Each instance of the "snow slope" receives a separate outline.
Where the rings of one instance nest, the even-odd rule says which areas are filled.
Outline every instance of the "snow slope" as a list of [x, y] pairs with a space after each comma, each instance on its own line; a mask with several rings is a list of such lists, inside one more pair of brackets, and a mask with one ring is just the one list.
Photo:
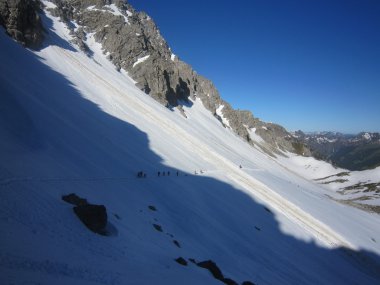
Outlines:
[[[1, 93], [0, 100], [0, 217], [2, 229], [0, 247], [0, 277], [4, 284], [110, 284], [222, 284], [207, 271], [191, 263], [185, 267], [174, 262], [176, 257], [193, 258], [199, 261], [213, 259], [227, 276], [241, 284], [245, 279], [260, 284], [379, 284], [379, 217], [335, 202], [327, 197], [328, 190], [288, 169], [282, 164], [248, 145], [221, 125], [203, 106], [199, 100], [184, 108], [187, 118], [162, 106], [136, 88], [133, 81], [124, 71], [118, 72], [102, 53], [101, 46], [90, 37], [87, 43], [94, 53], [91, 59], [70, 44], [68, 30], [53, 17], [47, 16], [43, 21], [50, 30], [46, 46], [36, 53], [26, 50], [1, 33], [0, 72]], [[104, 204], [107, 208], [112, 237], [98, 236], [89, 231], [76, 219], [70, 205], [61, 200], [61, 195], [74, 192], [96, 204]], [[140, 169], [147, 173], [147, 179], [135, 178]], [[170, 176], [157, 176], [157, 171], [170, 171]], [[152, 224], [162, 225], [163, 232], [156, 231]], [[149, 210], [148, 205], [154, 205], [158, 211]]]
[[288, 168], [306, 179], [313, 180], [329, 191], [328, 195], [338, 200], [359, 203], [362, 205], [373, 205], [378, 207], [380, 204], [380, 167], [373, 169], [362, 171], [350, 171], [345, 169], [334, 167], [330, 164], [324, 161], [320, 161], [310, 157], [304, 157], [290, 153], [286, 153], [286, 157], [278, 157], [277, 161], [286, 168]]

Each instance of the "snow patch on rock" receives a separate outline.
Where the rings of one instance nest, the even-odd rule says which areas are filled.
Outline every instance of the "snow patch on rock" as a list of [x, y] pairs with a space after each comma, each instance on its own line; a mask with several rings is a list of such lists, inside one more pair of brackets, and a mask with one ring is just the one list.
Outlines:
[[150, 55], [146, 55], [146, 56], [139, 58], [138, 59], [133, 65], [133, 67], [134, 67], [139, 64], [144, 62], [145, 61], [150, 57]]
[[223, 112], [222, 111], [224, 107], [224, 105], [220, 105], [216, 110], [216, 114], [222, 119], [223, 124], [230, 128], [231, 128], [229, 120], [223, 116]]
[[265, 142], [262, 137], [257, 134], [256, 133], [256, 128], [253, 128], [249, 129], [247, 128], [250, 138], [252, 140], [255, 142], [259, 143], [263, 143]]

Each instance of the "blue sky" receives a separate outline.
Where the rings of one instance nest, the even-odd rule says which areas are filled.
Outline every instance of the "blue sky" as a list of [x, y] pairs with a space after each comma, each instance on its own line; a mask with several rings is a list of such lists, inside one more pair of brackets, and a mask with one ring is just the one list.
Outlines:
[[146, 11], [155, 21], [173, 51], [183, 60], [191, 65], [200, 74], [212, 80], [223, 98], [235, 108], [251, 110], [255, 116], [265, 121], [278, 123], [290, 130], [318, 131], [327, 130], [355, 133], [361, 131], [380, 131], [380, 1], [376, 0], [247, 0], [221, 1], [195, 0], [191, 1], [157, 0], [129, 0], [136, 9]]

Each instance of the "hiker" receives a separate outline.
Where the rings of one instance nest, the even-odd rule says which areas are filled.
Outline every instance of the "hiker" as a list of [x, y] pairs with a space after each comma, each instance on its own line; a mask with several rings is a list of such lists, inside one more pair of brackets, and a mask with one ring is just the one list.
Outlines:
[[242, 169], [242, 167], [243, 166], [239, 165], [239, 168]]
[[203, 174], [203, 170], [200, 170], [200, 173]]
[[176, 175], [177, 176], [179, 176], [179, 172], [177, 170]]
[[142, 177], [142, 171], [140, 171], [137, 173], [137, 177], [140, 178]]
[[143, 178], [146, 178], [146, 173], [143, 173]]
[[169, 172], [168, 170], [167, 175], [170, 176], [170, 171]]
[[160, 175], [160, 171], [158, 171], [157, 175], [158, 173], [158, 178]]

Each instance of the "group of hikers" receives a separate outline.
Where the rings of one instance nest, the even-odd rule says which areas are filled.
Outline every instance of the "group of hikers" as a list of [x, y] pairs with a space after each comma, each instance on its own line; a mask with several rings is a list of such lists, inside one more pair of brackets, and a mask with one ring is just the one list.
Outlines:
[[[170, 176], [170, 171], [158, 171], [157, 174], [158, 177], [163, 176]], [[147, 176], [146, 172], [140, 171], [137, 173], [137, 177], [140, 178], [146, 178]], [[199, 174], [203, 174], [205, 172], [202, 169], [198, 171], [196, 170], [195, 169], [194, 173], [196, 176], [199, 172]], [[179, 171], [176, 171], [176, 176], [178, 176], [180, 175]], [[242, 169], [242, 167], [243, 166], [239, 165], [239, 168]], [[187, 174], [184, 175], [187, 176]]]
[[[158, 170], [157, 175], [159, 178], [161, 175], [164, 176], [170, 176], [170, 171], [161, 171], [163, 172], [159, 171]], [[179, 176], [179, 171], [176, 171], [176, 176]]]
[[137, 173], [137, 177], [140, 178], [146, 178], [146, 173], [142, 172], [144, 171], [140, 171]]
[[[158, 171], [157, 174], [158, 177], [163, 176], [170, 176], [170, 171]], [[147, 176], [146, 172], [140, 171], [137, 173], [137, 177], [140, 178], [146, 178]], [[176, 176], [179, 176], [180, 175], [179, 171], [176, 171]]]

